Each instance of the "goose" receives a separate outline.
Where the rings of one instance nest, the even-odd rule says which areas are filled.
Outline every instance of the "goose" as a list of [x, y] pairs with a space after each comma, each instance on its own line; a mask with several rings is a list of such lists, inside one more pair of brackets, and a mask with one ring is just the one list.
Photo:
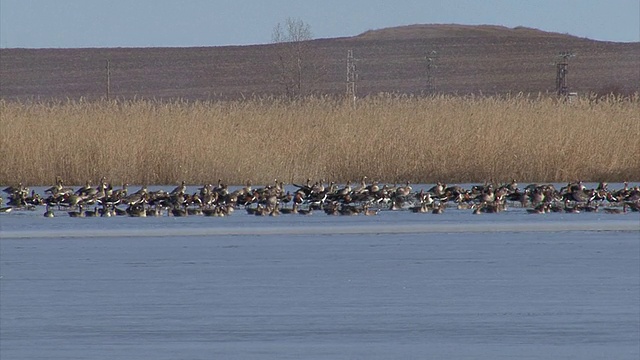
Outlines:
[[589, 202], [592, 200], [593, 194], [590, 194], [594, 191], [588, 192], [587, 191], [580, 189], [576, 189], [572, 186], [567, 192], [563, 194], [563, 199], [566, 201], [572, 201], [576, 203], [582, 203]]
[[203, 215], [203, 212], [201, 208], [187, 208], [187, 211], [188, 215]]
[[245, 211], [246, 211], [248, 215], [255, 215], [259, 208], [261, 208], [261, 205], [259, 204], [255, 207], [249, 206], [250, 204], [245, 206]]
[[544, 203], [547, 204], [547, 212], [549, 212], [560, 213], [564, 211], [564, 207], [559, 203], [555, 202], [551, 203]]
[[630, 190], [628, 192], [624, 197], [625, 202], [638, 202], [640, 199], [640, 188], [639, 186], [635, 186]]
[[244, 193], [249, 193], [253, 191], [252, 188], [252, 182], [249, 180], [248, 179], [245, 185], [242, 190], [243, 190]]
[[598, 204], [592, 205], [587, 205], [580, 206], [580, 210], [586, 212], [598, 212], [599, 210], [599, 206]]
[[274, 195], [269, 195], [265, 200], [265, 205], [272, 208], [277, 206], [279, 202], [278, 197], [277, 195], [273, 194]]
[[359, 187], [354, 190], [355, 193], [358, 193], [369, 192], [369, 187], [366, 182], [367, 176], [363, 176], [363, 177], [361, 180]]
[[69, 207], [73, 207], [80, 204], [85, 198], [84, 196], [74, 194], [70, 194], [65, 196], [61, 202], [61, 206], [62, 205]]
[[93, 201], [97, 201], [101, 203], [107, 201], [114, 202], [117, 200], [113, 198], [113, 192], [109, 193], [103, 188], [93, 189], [93, 188], [89, 190], [91, 191], [85, 192], [83, 193], [86, 198], [88, 199], [92, 199]]
[[328, 185], [325, 190], [326, 193], [330, 195], [335, 195], [339, 189], [337, 184], [333, 181], [331, 181]]
[[132, 195], [145, 195], [149, 193], [147, 185], [143, 185], [140, 189], [133, 193]]
[[312, 188], [312, 189], [311, 193], [316, 194], [324, 193], [325, 189], [324, 182], [326, 181], [323, 179], [321, 179], [320, 182], [316, 182]]
[[412, 190], [412, 188], [409, 181], [407, 181], [405, 186], [401, 186], [396, 189], [396, 195], [399, 196], [409, 196]]
[[338, 211], [339, 211], [340, 215], [351, 216], [355, 216], [360, 214], [360, 209], [357, 208], [353, 206], [341, 206]]
[[53, 195], [60, 193], [63, 189], [63, 181], [60, 177], [56, 177], [56, 184], [53, 186], [45, 190], [45, 194], [49, 193]]
[[117, 190], [113, 192], [112, 196], [117, 199], [121, 199], [126, 197], [128, 194], [128, 185], [127, 183], [123, 183], [122, 188]]
[[535, 188], [529, 195], [529, 200], [531, 203], [536, 205], [544, 202], [546, 197], [544, 193], [541, 188]]
[[378, 181], [376, 180], [377, 181], [373, 181], [372, 184], [368, 185], [367, 189], [370, 194], [376, 194], [380, 189], [380, 187]]
[[187, 197], [186, 201], [189, 205], [202, 208], [204, 205], [203, 201], [198, 193], [195, 193], [188, 197]]
[[100, 211], [100, 216], [103, 217], [110, 217], [113, 215], [115, 215], [115, 211], [111, 209], [109, 205], [103, 204], [102, 208]]
[[266, 216], [270, 214], [271, 211], [272, 210], [267, 207], [260, 204], [258, 204], [258, 206], [254, 209], [253, 214], [253, 215], [258, 216]]
[[367, 203], [371, 204], [377, 200], [374, 194], [371, 194], [367, 191], [360, 193], [356, 193], [351, 197], [351, 201], [353, 202], [362, 203]]
[[121, 209], [117, 207], [113, 207], [112, 212], [113, 215], [120, 216], [124, 216], [129, 215], [129, 208], [128, 208], [125, 210]]
[[362, 211], [365, 216], [373, 216], [378, 215], [378, 214], [380, 210], [379, 208], [373, 209], [368, 206], [370, 205], [366, 205], [364, 206]]
[[562, 193], [570, 192], [574, 189], [576, 189], [580, 187], [576, 183], [568, 182], [567, 185], [560, 188], [559, 192]]
[[458, 210], [465, 210], [470, 209], [474, 206], [471, 203], [462, 201], [460, 202], [458, 202], [457, 207]]
[[483, 206], [479, 210], [485, 213], [497, 213], [501, 211], [500, 203], [494, 202], [486, 202], [488, 203], [483, 203]]
[[389, 210], [395, 211], [398, 210], [402, 210], [404, 202], [402, 199], [398, 198], [395, 198], [391, 200], [391, 203], [389, 207]]
[[187, 209], [186, 206], [180, 206], [176, 205], [171, 209], [170, 213], [175, 217], [182, 217], [190, 215]]
[[123, 202], [126, 203], [130, 205], [134, 205], [144, 203], [148, 198], [148, 194], [145, 192], [141, 192], [139, 191], [130, 195], [129, 195], [123, 199]]
[[564, 211], [567, 213], [574, 213], [576, 214], [581, 212], [577, 206], [570, 207], [566, 205], [565, 204]]
[[222, 179], [218, 179], [217, 186], [213, 187], [212, 191], [218, 193], [220, 197], [223, 197], [229, 194], [228, 186], [224, 183], [223, 183]]
[[210, 208], [206, 208], [202, 209], [202, 214], [205, 216], [219, 216], [219, 210], [217, 206], [216, 207]]
[[617, 199], [620, 200], [624, 199], [628, 196], [629, 196], [631, 189], [629, 189], [629, 185], [627, 180], [623, 184], [623, 188], [615, 191], [611, 192], [612, 197]]
[[348, 179], [344, 187], [338, 190], [337, 195], [340, 196], [344, 196], [349, 195], [352, 191], [352, 189], [350, 185], [350, 181]]
[[137, 204], [131, 205], [126, 209], [126, 213], [131, 217], [146, 217], [147, 215], [146, 208], [145, 210], [144, 204], [139, 203]]
[[532, 214], [545, 214], [547, 211], [547, 204], [543, 203], [540, 204], [534, 208], [530, 208], [526, 209], [527, 213]]
[[182, 194], [186, 193], [187, 188], [186, 187], [185, 181], [183, 180], [180, 185], [173, 189], [170, 193], [172, 195]]
[[288, 207], [287, 207], [280, 209], [280, 212], [283, 214], [298, 214], [298, 204], [294, 202], [290, 208]]
[[232, 194], [228, 194], [228, 195], [221, 199], [217, 199], [217, 202], [213, 202], [216, 204], [220, 204], [224, 205], [228, 207], [232, 210], [236, 206], [238, 202], [238, 198], [236, 195]]
[[86, 218], [87, 217], [97, 217], [98, 213], [98, 207], [94, 207], [94, 210], [88, 210], [84, 212]]
[[28, 193], [29, 191], [29, 189], [25, 187], [24, 188], [21, 182], [16, 186], [10, 186], [4, 189], [3, 188], [3, 192], [10, 194], [18, 194], [24, 192]]
[[[217, 192], [213, 192], [209, 191], [202, 194], [201, 195], [201, 200], [203, 204], [203, 206], [212, 206], [216, 205], [219, 200], [220, 196]], [[232, 196], [236, 196], [237, 195], [231, 194], [230, 197]]]
[[46, 205], [46, 210], [44, 214], [44, 217], [51, 218], [55, 216], [54, 212], [50, 209], [50, 206], [48, 202]]
[[435, 185], [428, 190], [428, 193], [431, 193], [439, 197], [445, 194], [446, 184], [444, 184], [439, 181]]
[[490, 203], [496, 200], [495, 194], [492, 187], [489, 187], [488, 189], [481, 193], [480, 198], [480, 200], [481, 202]]
[[308, 200], [309, 206], [312, 208], [322, 209], [328, 196], [327, 193], [323, 192], [324, 193], [317, 194], [313, 194]]
[[596, 190], [600, 191], [601, 190], [608, 191], [608, 183], [606, 182], [601, 181], [598, 185], [596, 189]]
[[278, 200], [283, 204], [288, 204], [293, 201], [294, 195], [287, 191], [286, 194], [282, 195]]
[[151, 206], [147, 208], [147, 216], [159, 217], [163, 216], [165, 209], [165, 208], [159, 205], [155, 206]]
[[293, 183], [292, 185], [298, 188], [297, 192], [298, 191], [301, 191], [307, 196], [311, 193], [312, 189], [311, 182], [311, 178], [308, 178], [305, 185], [300, 185]]
[[305, 199], [305, 196], [303, 192], [299, 191], [297, 191], [294, 196], [293, 203], [296, 204], [300, 205], [304, 203]]
[[640, 202], [636, 201], [637, 202], [633, 202], [629, 201], [630, 202], [626, 202], [623, 204], [628, 206], [627, 207], [631, 209], [632, 212], [639, 212], [640, 210]]
[[215, 216], [221, 217], [230, 216], [233, 212], [233, 206], [228, 205], [224, 204], [220, 204], [215, 207], [216, 214]]
[[14, 193], [10, 195], [7, 204], [8, 205], [18, 208], [21, 208], [27, 205], [27, 194], [23, 192], [17, 192], [19, 193]]
[[421, 204], [417, 206], [413, 206], [408, 209], [414, 213], [426, 213], [430, 210], [429, 205], [428, 205], [425, 203], [421, 203]]
[[275, 205], [277, 206], [272, 207], [270, 211], [269, 212], [269, 216], [279, 216], [281, 213], [279, 206]]
[[274, 179], [274, 185], [269, 185], [264, 188], [261, 192], [267, 196], [275, 195], [275, 196], [279, 197], [283, 194], [284, 188], [283, 190], [284, 185], [283, 183], [278, 181], [278, 179]]
[[434, 207], [434, 208], [432, 211], [433, 214], [443, 214], [444, 210], [446, 206], [447, 205], [443, 202], [441, 202], [441, 203]]
[[298, 209], [297, 212], [298, 214], [308, 216], [313, 214], [313, 209], [309, 208], [305, 209]]
[[422, 194], [419, 199], [421, 203], [427, 205], [427, 206], [431, 206], [434, 202], [435, 201], [432, 197], [430, 192], [424, 193], [422, 189], [421, 190], [421, 194]]
[[213, 185], [211, 184], [207, 184], [200, 188], [198, 188], [199, 196], [203, 198], [209, 194], [211, 194], [213, 191]]
[[516, 190], [510, 193], [506, 196], [506, 199], [512, 203], [519, 203], [521, 207], [523, 207], [524, 208], [528, 206], [529, 198], [529, 190], [527, 189], [526, 188], [524, 192], [522, 192], [518, 189], [516, 189]]
[[618, 208], [604, 208], [603, 211], [608, 214], [622, 214], [627, 213], [627, 205], [625, 202], [622, 209]]
[[75, 194], [80, 196], [84, 196], [88, 195], [88, 192], [92, 190], [96, 190], [91, 186], [91, 181], [89, 180], [87, 180], [85, 186], [81, 187], [77, 190], [76, 190]]
[[334, 215], [332, 216], [340, 215], [339, 206], [337, 202], [333, 201], [334, 202], [330, 202], [323, 208], [324, 212], [328, 215]]
[[79, 205], [78, 206], [78, 211], [69, 211], [68, 214], [71, 217], [85, 217], [85, 214], [83, 210], [83, 205], [81, 204]]

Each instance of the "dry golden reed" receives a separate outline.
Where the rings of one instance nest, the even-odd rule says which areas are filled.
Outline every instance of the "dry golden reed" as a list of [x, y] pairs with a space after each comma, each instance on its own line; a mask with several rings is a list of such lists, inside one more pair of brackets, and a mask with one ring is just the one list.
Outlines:
[[432, 183], [436, 181], [455, 183], [517, 180], [521, 182], [610, 181], [640, 180], [640, 99], [637, 94], [631, 98], [575, 99], [569, 103], [547, 96], [475, 97], [438, 96], [425, 98], [382, 95], [358, 100], [357, 104], [325, 98], [312, 98], [295, 101], [268, 99], [222, 102], [150, 101], [146, 100], [99, 102], [71, 101], [56, 103], [23, 103], [0, 101], [0, 143], [1, 149], [0, 184], [50, 185], [58, 175], [69, 185], [92, 181], [95, 185], [103, 175], [114, 184], [174, 184], [184, 179], [190, 184], [213, 183], [220, 179], [229, 184], [242, 184], [249, 180], [256, 184], [272, 183], [275, 178], [286, 183], [303, 182], [308, 179], [342, 182], [359, 180], [362, 176], [388, 183]]

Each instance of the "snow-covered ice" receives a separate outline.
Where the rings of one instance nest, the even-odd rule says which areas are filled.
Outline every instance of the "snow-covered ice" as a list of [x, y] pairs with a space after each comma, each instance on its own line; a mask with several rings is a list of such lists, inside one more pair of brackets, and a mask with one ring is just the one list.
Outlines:
[[227, 218], [188, 217], [182, 218], [43, 218], [41, 213], [22, 212], [0, 217], [0, 359], [377, 359], [447, 358], [458, 359], [640, 359], [640, 216], [636, 213], [614, 215], [597, 213], [529, 215], [517, 208], [504, 213], [473, 215], [468, 211], [448, 211], [441, 215], [385, 211], [374, 217], [333, 217], [320, 213], [309, 216], [254, 217], [239, 212]]

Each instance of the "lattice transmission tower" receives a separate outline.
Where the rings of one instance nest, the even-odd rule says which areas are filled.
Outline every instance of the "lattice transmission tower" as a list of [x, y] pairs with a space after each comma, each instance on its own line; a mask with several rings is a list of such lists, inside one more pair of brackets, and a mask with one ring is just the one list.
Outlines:
[[347, 57], [347, 70], [346, 95], [347, 99], [353, 99], [354, 105], [357, 97], [357, 77], [358, 79], [356, 68], [356, 61], [353, 55], [353, 50], [348, 50]]
[[105, 66], [106, 74], [106, 100], [109, 101], [110, 99], [111, 76], [111, 73], [110, 60], [106, 60], [106, 68]]
[[557, 73], [556, 78], [556, 93], [561, 96], [569, 96], [569, 89], [567, 80], [568, 68], [568, 62], [570, 58], [576, 56], [571, 52], [562, 52], [557, 55], [558, 60], [556, 63], [556, 69]]

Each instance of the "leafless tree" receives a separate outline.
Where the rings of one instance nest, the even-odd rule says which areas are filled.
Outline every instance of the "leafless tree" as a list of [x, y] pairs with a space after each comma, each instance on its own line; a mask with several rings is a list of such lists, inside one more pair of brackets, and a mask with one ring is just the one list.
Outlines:
[[291, 98], [301, 96], [306, 89], [303, 89], [304, 76], [306, 71], [312, 67], [309, 40], [312, 40], [312, 34], [310, 25], [299, 19], [291, 18], [287, 18], [284, 23], [278, 23], [274, 28], [272, 34], [272, 42], [278, 45], [277, 52], [277, 64], [279, 71], [279, 80], [287, 96]]

